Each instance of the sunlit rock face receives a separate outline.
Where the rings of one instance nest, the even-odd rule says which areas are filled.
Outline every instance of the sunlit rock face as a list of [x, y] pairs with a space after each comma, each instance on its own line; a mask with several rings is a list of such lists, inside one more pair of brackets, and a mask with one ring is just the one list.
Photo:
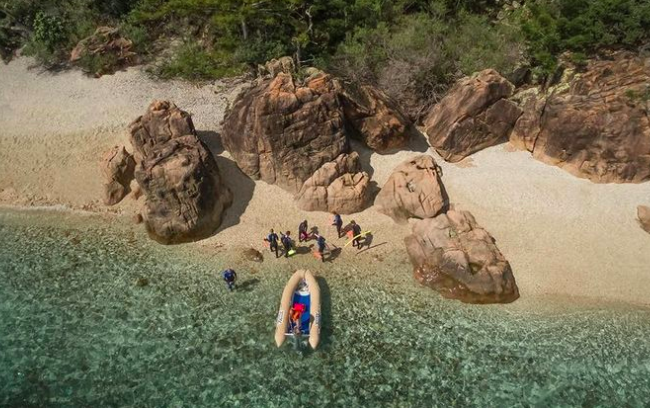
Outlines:
[[414, 268], [415, 278], [421, 283], [431, 287], [447, 298], [460, 300], [467, 303], [510, 303], [519, 297], [518, 289], [509, 263], [499, 250], [490, 234], [477, 224], [470, 212], [449, 210], [446, 214], [418, 221], [413, 226], [412, 235], [405, 237], [406, 248]]

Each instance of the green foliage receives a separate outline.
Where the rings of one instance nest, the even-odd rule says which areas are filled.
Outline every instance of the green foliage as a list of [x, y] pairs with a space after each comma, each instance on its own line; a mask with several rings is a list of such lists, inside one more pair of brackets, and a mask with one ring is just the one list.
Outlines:
[[52, 51], [65, 40], [65, 36], [64, 32], [63, 23], [60, 18], [50, 15], [49, 15], [41, 11], [36, 14], [33, 25], [34, 27], [34, 31], [33, 40], [38, 43], [42, 44], [47, 48]]
[[550, 72], [555, 68], [558, 55], [566, 51], [571, 51], [576, 59], [584, 59], [586, 55], [604, 47], [621, 46], [633, 46], [650, 37], [650, 3], [646, 0], [537, 0], [528, 6], [528, 13], [522, 15], [521, 25], [533, 62], [540, 67], [541, 71]]
[[227, 56], [216, 52], [210, 52], [205, 50], [198, 44], [194, 42], [187, 42], [181, 46], [172, 59], [166, 60], [159, 66], [154, 69], [153, 73], [164, 79], [180, 78], [192, 81], [208, 80], [228, 76], [233, 76], [242, 73], [243, 67], [235, 65]]

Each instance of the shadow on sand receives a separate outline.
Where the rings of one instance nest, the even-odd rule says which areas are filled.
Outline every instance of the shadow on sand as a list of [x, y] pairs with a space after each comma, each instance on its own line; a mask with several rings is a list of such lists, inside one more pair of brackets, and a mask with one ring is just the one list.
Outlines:
[[216, 159], [218, 155], [224, 152], [223, 143], [222, 145], [221, 137], [219, 133], [214, 131], [197, 131], [197, 135], [200, 140], [206, 145]]
[[235, 162], [227, 158], [220, 156], [215, 156], [221, 175], [225, 183], [230, 189], [233, 194], [233, 204], [226, 210], [224, 218], [221, 225], [215, 234], [235, 225], [239, 224], [241, 215], [244, 213], [249, 203], [252, 198], [255, 186], [255, 182], [252, 180], [241, 171]]

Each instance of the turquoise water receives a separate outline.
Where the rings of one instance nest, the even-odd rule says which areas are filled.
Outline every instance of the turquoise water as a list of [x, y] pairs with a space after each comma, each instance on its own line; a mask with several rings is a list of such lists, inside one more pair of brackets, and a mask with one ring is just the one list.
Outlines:
[[[320, 280], [324, 295], [324, 329], [322, 345], [316, 352], [295, 351], [290, 345], [278, 350], [273, 343], [274, 319], [282, 288], [294, 268], [267, 259], [253, 274], [232, 255], [194, 253], [186, 246], [164, 247], [147, 240], [143, 233], [109, 222], [87, 217], [0, 212], [0, 407], [297, 407], [302, 406], [387, 407], [509, 407], [513, 406], [648, 407], [650, 403], [650, 310], [620, 305], [579, 304], [561, 300], [525, 299], [508, 306], [472, 306], [443, 300], [435, 293], [412, 282], [408, 266], [385, 263], [385, 270], [367, 274], [332, 269]], [[227, 264], [238, 267], [242, 290], [229, 294], [216, 275]], [[149, 285], [137, 286], [138, 278], [147, 278]], [[391, 271], [404, 271], [404, 278], [391, 276]]]

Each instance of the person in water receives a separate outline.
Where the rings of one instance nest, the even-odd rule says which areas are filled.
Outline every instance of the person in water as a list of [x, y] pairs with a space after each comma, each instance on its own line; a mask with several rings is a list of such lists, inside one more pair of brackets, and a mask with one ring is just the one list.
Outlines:
[[282, 242], [284, 249], [284, 254], [285, 258], [289, 258], [289, 252], [292, 248], [292, 241], [290, 235], [290, 231], [287, 231], [286, 234], [282, 234], [281, 242]]
[[232, 269], [226, 269], [226, 270], [222, 272], [222, 276], [227, 285], [228, 289], [232, 292], [235, 288], [235, 282], [237, 278], [237, 276], [236, 272]]
[[361, 238], [361, 228], [353, 219], [350, 224], [351, 224], [352, 232], [353, 239], [352, 242], [353, 247], [358, 247], [356, 248], [361, 249], [362, 246], [360, 242]]
[[279, 256], [279, 249], [278, 242], [279, 238], [277, 234], [275, 233], [273, 229], [271, 229], [269, 234], [265, 239], [265, 241], [269, 242], [269, 247], [271, 252], [275, 252], [276, 258], [280, 257]]
[[304, 220], [304, 221], [300, 223], [298, 230], [299, 242], [307, 241], [309, 237], [308, 232], [308, 224], [307, 220]]
[[335, 226], [337, 230], [337, 234], [338, 238], [341, 238], [341, 230], [343, 223], [341, 216], [336, 212], [333, 212], [333, 220], [332, 225], [334, 225]]
[[324, 237], [320, 235], [317, 235], [317, 246], [321, 261], [324, 262], [324, 253], [326, 246], [326, 241]]

